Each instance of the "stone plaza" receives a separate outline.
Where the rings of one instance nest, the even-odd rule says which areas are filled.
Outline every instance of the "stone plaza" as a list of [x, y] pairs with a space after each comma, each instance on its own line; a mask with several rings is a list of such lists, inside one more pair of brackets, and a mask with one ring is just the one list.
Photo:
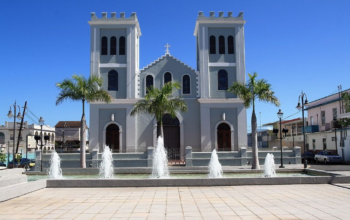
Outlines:
[[292, 185], [248, 186], [200, 187], [162, 187], [120, 188], [61, 188], [55, 189], [47, 188], [34, 192], [0, 203], [0, 219], [125, 219], [212, 219], [312, 219], [349, 219], [350, 211], [350, 184], [324, 184], [320, 185]]

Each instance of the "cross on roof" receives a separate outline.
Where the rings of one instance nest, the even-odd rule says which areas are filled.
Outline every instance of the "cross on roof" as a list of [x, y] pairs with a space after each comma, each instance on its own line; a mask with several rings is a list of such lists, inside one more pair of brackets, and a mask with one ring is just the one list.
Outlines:
[[169, 49], [169, 47], [171, 47], [167, 42], [167, 45], [163, 46], [167, 48], [166, 50], [166, 54], [170, 54]]

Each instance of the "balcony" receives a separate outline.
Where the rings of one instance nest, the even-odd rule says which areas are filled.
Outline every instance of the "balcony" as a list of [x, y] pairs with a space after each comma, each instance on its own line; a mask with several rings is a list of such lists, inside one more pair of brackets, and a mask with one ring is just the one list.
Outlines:
[[[312, 125], [310, 126], [305, 126], [305, 132], [308, 133], [319, 132], [319, 126], [317, 125]], [[302, 134], [303, 132], [303, 127], [302, 129]]]

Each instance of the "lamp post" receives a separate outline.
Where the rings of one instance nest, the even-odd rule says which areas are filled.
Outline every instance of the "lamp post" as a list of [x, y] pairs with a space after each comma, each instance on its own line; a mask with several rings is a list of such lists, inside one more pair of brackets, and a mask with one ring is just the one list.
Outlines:
[[[14, 117], [14, 124], [13, 141], [13, 169], [15, 166], [15, 147], [16, 131], [16, 119], [21, 119], [22, 117], [20, 111], [20, 106], [16, 104], [16, 100], [15, 103], [12, 105], [10, 105], [10, 109], [7, 115], [10, 119], [13, 117]], [[11, 106], [13, 106], [14, 110], [14, 114], [12, 114]], [[16, 117], [16, 113], [17, 109], [19, 110], [18, 114]]]
[[279, 137], [280, 141], [281, 151], [280, 150], [281, 154], [281, 166], [280, 164], [279, 168], [286, 168], [283, 165], [283, 155], [282, 148], [283, 150], [282, 141], [283, 137], [282, 136], [282, 132], [287, 133], [288, 131], [288, 129], [283, 129], [282, 131], [281, 123], [283, 115], [283, 112], [281, 110], [280, 108], [277, 114], [278, 117], [280, 122], [280, 139]]
[[[302, 92], [300, 96], [299, 95], [298, 104], [296, 108], [299, 110], [302, 110], [303, 126], [303, 136], [304, 148], [304, 152], [306, 152], [307, 151], [306, 146], [305, 129], [305, 125], [304, 110], [304, 106], [308, 105], [307, 95], [306, 94]], [[304, 160], [304, 168], [307, 168], [307, 160]], [[301, 100], [301, 106], [300, 103], [300, 98]], [[305, 103], [304, 100], [304, 96], [305, 98]]]
[[338, 127], [338, 121], [336, 117], [334, 117], [333, 120], [333, 125], [335, 133], [335, 144], [336, 154], [338, 155], [337, 143], [336, 130]]
[[43, 133], [42, 129], [44, 124], [44, 120], [43, 117], [40, 117], [39, 122], [40, 127], [41, 125], [41, 132], [40, 136], [41, 144], [41, 173], [42, 171], [43, 157], [42, 146], [43, 148], [43, 141], [42, 143], [43, 137], [42, 138], [43, 134]]

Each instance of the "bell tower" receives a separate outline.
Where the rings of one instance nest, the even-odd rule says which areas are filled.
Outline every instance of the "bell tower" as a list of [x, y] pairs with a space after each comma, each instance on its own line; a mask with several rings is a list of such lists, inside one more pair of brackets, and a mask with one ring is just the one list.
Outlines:
[[136, 13], [132, 13], [130, 17], [125, 17], [125, 13], [121, 12], [118, 18], [116, 12], [112, 12], [109, 18], [106, 12], [102, 12], [102, 17], [99, 19], [93, 11], [91, 14], [91, 21], [88, 22], [91, 28], [91, 46], [90, 44], [91, 50], [91, 75], [97, 75], [103, 78], [104, 86], [103, 84], [104, 89], [110, 93], [114, 99], [134, 99], [138, 97], [137, 91], [139, 66], [139, 37], [142, 35]]
[[232, 12], [228, 12], [226, 17], [222, 11], [216, 17], [215, 12], [210, 12], [210, 16], [206, 17], [203, 12], [199, 12], [196, 23], [194, 34], [197, 40], [197, 69], [200, 73], [200, 95], [201, 99], [235, 98], [237, 97], [234, 94], [226, 92], [227, 88], [232, 85], [232, 82], [238, 81], [245, 82], [245, 69], [244, 34], [244, 27], [243, 12], [240, 12], [237, 17], [232, 17]]

